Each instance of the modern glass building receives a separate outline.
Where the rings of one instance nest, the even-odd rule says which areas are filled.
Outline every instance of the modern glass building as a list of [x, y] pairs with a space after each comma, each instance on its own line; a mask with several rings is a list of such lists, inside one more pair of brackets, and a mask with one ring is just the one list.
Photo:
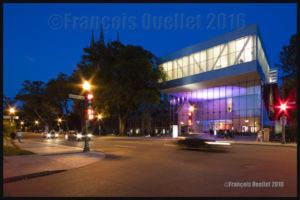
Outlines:
[[[160, 57], [160, 63], [167, 75], [167, 81], [161, 84], [161, 92], [169, 94], [170, 98], [170, 121], [171, 125], [178, 125], [179, 129], [179, 133], [186, 132], [188, 128], [194, 132], [206, 132], [218, 130], [232, 130], [238, 133], [247, 133], [254, 134], [263, 127], [269, 119], [266, 107], [262, 100], [263, 86], [273, 84], [277, 82], [277, 71], [270, 68], [268, 58], [264, 50], [264, 45], [257, 24], [252, 24], [234, 31], [200, 43], [185, 48], [164, 56]], [[189, 110], [193, 107], [192, 111]]]

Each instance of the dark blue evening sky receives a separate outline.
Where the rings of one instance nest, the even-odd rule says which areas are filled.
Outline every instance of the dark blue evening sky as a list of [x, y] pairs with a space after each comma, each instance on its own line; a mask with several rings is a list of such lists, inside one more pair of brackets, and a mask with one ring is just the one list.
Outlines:
[[[11, 4], [5, 3], [3, 9], [3, 39], [4, 43], [3, 82], [4, 95], [13, 98], [19, 91], [24, 80], [39, 81], [47, 82], [50, 78], [55, 78], [60, 71], [70, 75], [80, 60], [83, 52], [83, 48], [89, 45], [91, 36], [91, 30], [94, 29], [95, 39], [99, 38], [101, 20], [103, 20], [104, 35], [105, 41], [116, 39], [118, 31], [120, 35], [120, 41], [126, 44], [140, 45], [157, 56], [161, 56], [185, 47], [214, 37], [252, 23], [258, 23], [272, 68], [279, 61], [278, 56], [283, 46], [288, 44], [291, 35], [296, 33], [296, 4], [171, 4], [62, 4]], [[163, 19], [161, 24], [157, 18]], [[189, 26], [185, 22], [190, 20]], [[150, 18], [152, 23], [148, 23]]]

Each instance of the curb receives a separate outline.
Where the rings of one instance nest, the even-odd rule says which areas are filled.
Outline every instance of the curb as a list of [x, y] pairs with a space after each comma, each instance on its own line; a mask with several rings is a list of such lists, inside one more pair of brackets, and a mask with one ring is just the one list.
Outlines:
[[254, 145], [269, 146], [273, 146], [288, 147], [297, 147], [297, 144], [295, 145], [279, 144], [266, 144], [252, 143], [244, 143], [236, 142], [228, 141], [232, 143], [231, 144], [246, 145]]
[[68, 170], [55, 170], [53, 171], [47, 171], [35, 173], [31, 174], [23, 175], [12, 177], [10, 177], [3, 179], [3, 183], [9, 183], [23, 180], [28, 179], [36, 178], [38, 177], [45, 176], [58, 173], [63, 172]]

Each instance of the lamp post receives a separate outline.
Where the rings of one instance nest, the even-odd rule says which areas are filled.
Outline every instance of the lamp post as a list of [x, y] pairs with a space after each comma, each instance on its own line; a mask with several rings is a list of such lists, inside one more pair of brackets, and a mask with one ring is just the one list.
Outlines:
[[[89, 149], [88, 136], [88, 129], [89, 123], [88, 116], [90, 115], [86, 115], [85, 132], [86, 132], [85, 137], [85, 143], [84, 147], [83, 152], [87, 152], [91, 150]], [[85, 96], [87, 96], [87, 92], [91, 89], [91, 86], [88, 81], [84, 81], [84, 82], [82, 86], [82, 87], [85, 92]], [[89, 112], [88, 114], [90, 114]]]
[[99, 131], [99, 137], [100, 135], [100, 129], [101, 131], [100, 120], [102, 119], [102, 115], [100, 114], [99, 113], [97, 117], [98, 121]]
[[11, 122], [14, 121], [13, 117], [15, 113], [15, 108], [12, 107], [9, 109], [9, 113], [11, 117]]
[[282, 144], [286, 144], [285, 133], [285, 127], [287, 119], [287, 116], [286, 118], [285, 113], [287, 108], [286, 103], [282, 103], [280, 106], [280, 108], [283, 113], [281, 117], [280, 118], [280, 122], [282, 126]]
[[59, 130], [58, 130], [60, 133], [60, 124], [62, 121], [61, 117], [60, 119], [59, 117], [57, 121], [58, 121], [58, 126]]
[[38, 129], [38, 127], [39, 121], [37, 120], [35, 120], [35, 123]]
[[21, 131], [23, 129], [24, 121], [22, 121], [20, 123], [21, 127]]

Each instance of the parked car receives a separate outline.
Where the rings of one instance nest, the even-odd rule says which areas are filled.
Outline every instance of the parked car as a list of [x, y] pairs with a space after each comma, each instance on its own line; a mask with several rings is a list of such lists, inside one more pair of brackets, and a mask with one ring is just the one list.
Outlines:
[[177, 144], [188, 148], [206, 148], [223, 147], [229, 147], [231, 144], [229, 142], [219, 141], [208, 139], [203, 138], [197, 134], [190, 134], [190, 135], [182, 137], [178, 137]]
[[[85, 135], [79, 132], [75, 131], [71, 131], [65, 134], [65, 139], [66, 139], [70, 141], [84, 141], [85, 137]], [[87, 134], [88, 140], [89, 141], [91, 140], [92, 134]]]

